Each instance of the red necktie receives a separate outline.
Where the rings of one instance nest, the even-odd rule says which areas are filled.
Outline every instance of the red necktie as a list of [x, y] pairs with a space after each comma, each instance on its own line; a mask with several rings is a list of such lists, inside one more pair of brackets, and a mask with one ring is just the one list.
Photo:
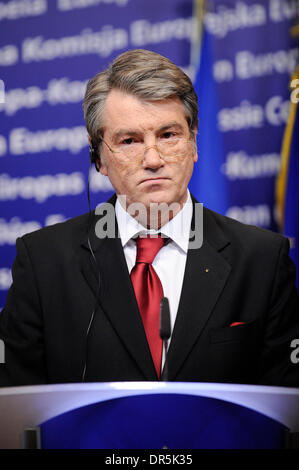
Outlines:
[[145, 238], [138, 237], [136, 240], [137, 253], [136, 258], [136, 263], [131, 272], [131, 279], [135, 293], [140, 313], [143, 323], [147, 339], [158, 377], [160, 378], [162, 354], [162, 341], [159, 334], [159, 327], [160, 303], [163, 296], [163, 288], [160, 280], [152, 265], [152, 263], [158, 252], [165, 243], [166, 239], [160, 237], [152, 238], [148, 236]]

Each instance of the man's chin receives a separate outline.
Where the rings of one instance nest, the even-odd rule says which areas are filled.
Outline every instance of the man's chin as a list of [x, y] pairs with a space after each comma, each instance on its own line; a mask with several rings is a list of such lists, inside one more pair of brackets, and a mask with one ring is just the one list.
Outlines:
[[[179, 197], [179, 195], [166, 189], [162, 189], [154, 191], [150, 191], [146, 193], [140, 194], [138, 199], [140, 203], [144, 205], [149, 210], [152, 206], [159, 205], [168, 205], [168, 206], [180, 204], [182, 208], [182, 206], [186, 199], [186, 198]], [[186, 193], [187, 196], [187, 190]]]
[[132, 203], [127, 205], [127, 209], [131, 216], [135, 218], [143, 225], [151, 228], [156, 229], [163, 225], [173, 218], [178, 213], [182, 207], [181, 203], [175, 200], [168, 192], [160, 191], [152, 193], [146, 195], [146, 197], [140, 197], [138, 201], [136, 200]]
[[147, 197], [141, 199], [141, 203], [142, 203], [149, 209], [157, 205], [166, 205], [168, 206], [175, 202], [175, 201], [171, 196], [169, 193], [162, 191], [156, 191], [158, 192], [153, 192], [147, 195]]

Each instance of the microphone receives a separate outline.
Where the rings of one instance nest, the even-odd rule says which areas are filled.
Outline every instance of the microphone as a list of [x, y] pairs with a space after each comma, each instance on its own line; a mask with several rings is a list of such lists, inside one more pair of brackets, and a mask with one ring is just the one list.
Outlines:
[[163, 371], [161, 377], [164, 381], [168, 381], [168, 372], [167, 353], [168, 341], [170, 337], [171, 333], [170, 317], [169, 302], [167, 297], [163, 297], [160, 303], [160, 338], [162, 339], [165, 353], [165, 361]]

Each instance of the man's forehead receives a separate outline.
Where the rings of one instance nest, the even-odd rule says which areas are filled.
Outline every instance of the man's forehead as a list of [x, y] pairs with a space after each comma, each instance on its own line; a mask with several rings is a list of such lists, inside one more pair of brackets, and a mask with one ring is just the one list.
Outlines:
[[133, 94], [125, 93], [119, 90], [112, 90], [107, 97], [102, 118], [103, 126], [104, 129], [110, 130], [114, 133], [124, 133], [127, 131], [142, 130], [144, 123], [144, 128], [152, 127], [153, 128], [166, 128], [171, 126], [186, 127], [187, 123], [183, 105], [178, 97], [173, 97], [160, 100], [143, 100]]

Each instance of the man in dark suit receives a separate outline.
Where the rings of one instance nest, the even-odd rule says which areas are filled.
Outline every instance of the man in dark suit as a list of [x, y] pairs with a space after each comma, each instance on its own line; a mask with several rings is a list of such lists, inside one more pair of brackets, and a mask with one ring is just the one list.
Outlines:
[[[171, 319], [171, 335], [167, 358], [169, 381], [188, 381], [248, 383], [293, 386], [299, 386], [299, 367], [291, 358], [291, 342], [299, 336], [299, 297], [295, 285], [295, 268], [288, 255], [288, 240], [277, 234], [251, 226], [244, 225], [206, 209], [197, 211], [198, 203], [189, 193], [187, 187], [196, 159], [197, 99], [189, 78], [170, 61], [153, 52], [136, 50], [118, 56], [109, 69], [95, 76], [88, 84], [84, 102], [84, 113], [91, 146], [91, 158], [100, 172], [109, 178], [117, 193], [104, 208], [24, 236], [17, 240], [17, 255], [13, 268], [13, 284], [8, 294], [7, 303], [0, 317], [0, 337], [5, 342], [6, 364], [0, 367], [1, 385], [10, 385], [94, 381], [158, 380], [164, 363], [158, 338], [157, 323], [145, 315], [152, 314], [157, 318], [156, 300], [164, 295], [169, 299]], [[151, 261], [141, 259], [147, 249], [141, 240], [165, 239]]]

